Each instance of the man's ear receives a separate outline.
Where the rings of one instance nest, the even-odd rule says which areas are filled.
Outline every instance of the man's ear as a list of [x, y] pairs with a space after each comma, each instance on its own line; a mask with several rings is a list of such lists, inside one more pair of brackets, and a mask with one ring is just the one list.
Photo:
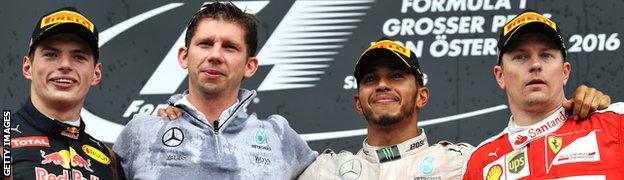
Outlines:
[[427, 105], [428, 101], [429, 93], [429, 89], [426, 87], [422, 87], [417, 90], [417, 96], [416, 104], [419, 109], [422, 109]]
[[246, 67], [244, 77], [247, 78], [249, 78], [253, 76], [256, 72], [258, 68], [258, 58], [256, 57], [251, 57], [247, 60]]
[[363, 112], [360, 102], [359, 96], [360, 95], [356, 94], [354, 96], [354, 103], [356, 111], [358, 115], [362, 116], [364, 115]]
[[24, 56], [23, 58], [22, 73], [25, 78], [29, 80], [32, 80], [31, 67], [32, 69], [31, 61], [29, 56]]
[[571, 71], [571, 67], [572, 68], [570, 63], [566, 61], [566, 62], [563, 63], [563, 83], [564, 87], [566, 85], [568, 80], [569, 80], [569, 76]]
[[96, 85], [100, 83], [102, 79], [102, 65], [101, 63], [97, 63], [95, 66], [93, 79], [91, 83], [92, 86]]
[[180, 47], [178, 51], [178, 62], [180, 66], [184, 69], [187, 69], [188, 67], [188, 63], [187, 59], [188, 53], [188, 48], [184, 46], [182, 47]]
[[502, 66], [498, 65], [496, 65], [493, 69], [493, 73], [500, 88], [504, 90], [505, 90], [505, 87], [504, 78]]

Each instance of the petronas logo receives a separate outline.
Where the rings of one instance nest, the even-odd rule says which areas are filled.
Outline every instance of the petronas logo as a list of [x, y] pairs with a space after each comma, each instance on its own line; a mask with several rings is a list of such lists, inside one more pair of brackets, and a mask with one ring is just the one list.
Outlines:
[[256, 133], [255, 136], [255, 140], [258, 144], [262, 144], [266, 141], [266, 137], [264, 131], [264, 129], [262, 128], [258, 128]]
[[377, 154], [379, 159], [379, 162], [384, 162], [396, 160], [401, 158], [398, 148], [395, 144], [394, 146], [387, 147], [380, 149], [377, 150]]

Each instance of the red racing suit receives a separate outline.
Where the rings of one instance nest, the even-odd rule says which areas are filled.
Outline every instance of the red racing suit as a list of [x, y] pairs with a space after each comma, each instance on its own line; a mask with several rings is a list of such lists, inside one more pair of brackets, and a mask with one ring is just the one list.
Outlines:
[[575, 120], [568, 117], [565, 111], [562, 107], [538, 123], [525, 128], [519, 128], [512, 123], [510, 118], [509, 126], [498, 135], [488, 139], [479, 145], [470, 157], [463, 179], [553, 179], [557, 178], [574, 179], [624, 179], [624, 103], [612, 103], [607, 109], [595, 112], [587, 120]]

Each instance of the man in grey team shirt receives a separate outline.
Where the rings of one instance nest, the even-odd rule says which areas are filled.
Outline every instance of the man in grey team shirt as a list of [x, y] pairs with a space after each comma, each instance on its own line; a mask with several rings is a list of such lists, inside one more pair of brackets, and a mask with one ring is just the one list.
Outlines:
[[252, 76], [258, 68], [258, 60], [255, 56], [257, 45], [257, 20], [253, 15], [243, 12], [231, 3], [214, 2], [203, 6], [189, 22], [186, 33], [185, 46], [178, 50], [178, 61], [182, 68], [188, 69], [189, 79], [189, 88], [185, 93], [172, 96], [169, 100], [169, 104], [183, 110], [182, 117], [174, 121], [159, 117], [147, 115], [136, 115], [126, 126], [118, 138], [113, 148], [119, 155], [128, 179], [292, 179], [299, 175], [317, 156], [289, 125], [285, 118], [279, 115], [272, 115], [265, 119], [260, 119], [254, 114], [247, 114], [245, 108], [256, 95], [255, 90], [240, 89], [241, 81]]

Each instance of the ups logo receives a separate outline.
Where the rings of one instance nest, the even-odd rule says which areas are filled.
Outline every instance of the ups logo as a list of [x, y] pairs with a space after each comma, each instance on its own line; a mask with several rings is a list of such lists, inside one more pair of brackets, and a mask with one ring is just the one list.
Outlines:
[[519, 151], [519, 152], [512, 156], [509, 160], [507, 164], [508, 164], [508, 169], [510, 173], [517, 173], [521, 171], [524, 167], [526, 163], [525, 156], [524, 157], [525, 152], [523, 151]]

